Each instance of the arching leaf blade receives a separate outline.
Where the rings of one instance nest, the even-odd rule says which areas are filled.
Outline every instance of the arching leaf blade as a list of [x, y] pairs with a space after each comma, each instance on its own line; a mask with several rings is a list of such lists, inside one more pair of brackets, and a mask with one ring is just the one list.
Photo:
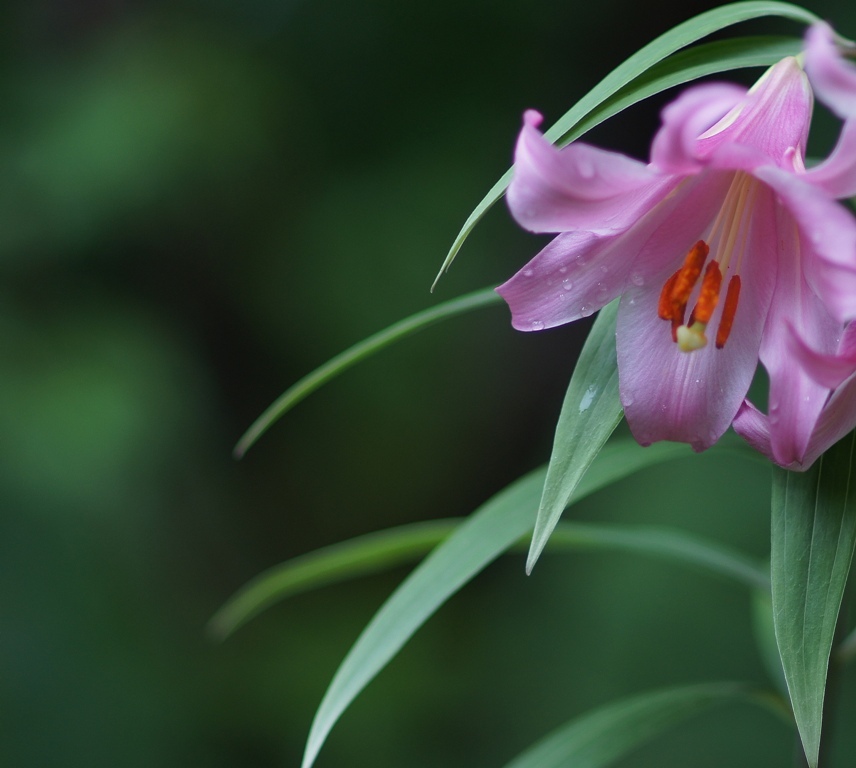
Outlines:
[[[267, 608], [294, 595], [331, 584], [386, 570], [420, 559], [454, 532], [463, 522], [455, 518], [400, 526], [364, 535], [317, 550], [270, 568], [247, 583], [221, 607], [208, 623], [208, 633], [216, 639], [224, 639]], [[705, 572], [737, 582], [756, 590], [769, 590], [769, 571], [747, 556], [721, 545], [681, 531], [647, 526], [599, 525], [577, 522], [559, 522], [547, 548], [547, 554], [565, 551], [615, 551], [651, 556], [694, 567]], [[508, 551], [526, 550], [530, 542], [522, 537]]]
[[703, 571], [737, 582], [756, 590], [770, 592], [770, 580], [768, 570], [752, 558], [719, 544], [691, 534], [672, 529], [652, 526], [596, 525], [574, 521], [558, 523], [546, 551], [548, 554], [565, 548], [575, 551], [618, 551], [651, 556], [691, 566]]
[[567, 126], [560, 120], [551, 130], [558, 132], [554, 144], [564, 146], [578, 138], [610, 117], [643, 100], [669, 89], [703, 77], [730, 71], [758, 67], [768, 67], [785, 57], [799, 54], [803, 42], [798, 38], [791, 37], [749, 36], [701, 44], [674, 54], [640, 75], [603, 102], [575, 124]]
[[293, 595], [330, 584], [393, 568], [420, 558], [429, 552], [458, 527], [460, 520], [442, 519], [396, 527], [368, 534], [323, 548], [292, 559], [262, 572], [246, 584], [227, 601], [210, 620], [207, 628], [209, 635], [217, 639], [224, 639], [254, 617], [272, 605]]
[[[768, 16], [776, 16], [807, 24], [811, 24], [819, 20], [817, 16], [796, 5], [778, 2], [738, 2], [707, 11], [671, 29], [638, 51], [613, 70], [573, 106], [545, 135], [553, 141], [570, 134], [575, 126], [605, 101], [656, 65], [676, 52], [717, 31], [748, 20]], [[452, 245], [432, 285], [432, 291], [442, 275], [448, 270], [466, 239], [483, 216], [503, 195], [511, 176], [510, 169], [499, 180], [470, 214]], [[696, 74], [683, 78], [679, 76], [675, 81], [658, 90], [680, 84], [700, 75]], [[727, 65], [720, 69], [713, 69], [703, 74], [710, 74], [735, 68]], [[747, 66], [759, 66], [775, 63], [775, 59], [754, 63]], [[622, 109], [652, 93], [650, 92], [630, 101]], [[709, 53], [716, 55], [718, 51], [714, 47]]]
[[799, 473], [773, 468], [771, 567], [773, 614], [776, 638], [794, 713], [808, 763], [813, 768], [818, 763], [828, 665], [839, 612], [856, 542], [856, 479], [854, 474], [856, 432], [831, 448], [807, 472]]
[[[369, 682], [379, 673], [424, 622], [450, 597], [521, 537], [529, 532], [534, 522], [537, 504], [545, 478], [545, 470], [537, 470], [504, 489], [476, 511], [407, 577], [370, 621], [338, 669], [316, 713], [306, 745], [302, 768], [310, 768], [331, 729], [344, 711]], [[571, 501], [576, 501], [618, 480], [675, 456], [675, 446], [661, 443], [642, 450], [632, 439], [622, 439], [605, 446], [577, 487]]]
[[234, 456], [239, 459], [281, 416], [314, 391], [352, 366], [399, 340], [443, 320], [483, 307], [500, 303], [500, 298], [492, 288], [486, 288], [442, 303], [404, 319], [352, 346], [295, 383], [264, 411], [239, 440], [234, 450]]
[[754, 690], [745, 685], [734, 683], [716, 683], [678, 687], [641, 694], [608, 704], [571, 721], [557, 729], [506, 765], [505, 768], [606, 768], [654, 737], [685, 720], [716, 705], [735, 700], [751, 701], [767, 708], [774, 705], [774, 695]]

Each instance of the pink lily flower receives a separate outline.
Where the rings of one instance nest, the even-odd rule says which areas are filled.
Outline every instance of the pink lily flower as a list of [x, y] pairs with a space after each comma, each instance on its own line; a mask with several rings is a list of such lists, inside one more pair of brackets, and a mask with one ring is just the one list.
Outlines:
[[750, 90], [729, 84], [708, 84], [689, 88], [664, 109], [648, 165], [580, 142], [558, 151], [538, 131], [541, 115], [528, 111], [516, 146], [514, 175], [507, 195], [513, 217], [528, 230], [560, 234], [516, 275], [497, 289], [510, 306], [514, 328], [528, 331], [557, 326], [589, 315], [620, 295], [616, 335], [621, 402], [634, 437], [643, 445], [665, 439], [686, 442], [699, 451], [708, 448], [724, 433], [740, 409], [760, 358], [771, 377], [771, 399], [780, 398], [780, 417], [768, 425], [778, 456], [802, 456], [824, 401], [823, 388], [807, 375], [792, 381], [793, 362], [788, 359], [791, 322], [809, 347], [822, 355], [835, 355], [844, 322], [856, 316], [856, 221], [835, 199], [856, 153], [845, 151], [816, 171], [805, 171], [804, 154], [814, 98], [808, 80], [796, 58], [787, 58], [770, 68]]
[[[805, 470], [826, 450], [856, 427], [856, 323], [842, 324], [825, 339], [809, 338], [798, 324], [798, 315], [774, 331], [780, 338], [777, 355], [784, 374], [776, 381], [771, 380], [769, 415], [762, 414], [749, 400], [743, 403], [734, 421], [734, 429], [754, 447], [782, 466], [794, 470]], [[842, 53], [856, 53], [852, 45], [839, 40], [827, 24], [816, 24], [806, 33], [805, 68], [815, 92], [837, 115], [845, 120], [837, 145], [827, 160], [807, 172], [804, 178], [835, 197], [849, 197], [856, 195], [856, 69], [842, 58]], [[837, 319], [853, 320], [852, 314], [842, 313]]]

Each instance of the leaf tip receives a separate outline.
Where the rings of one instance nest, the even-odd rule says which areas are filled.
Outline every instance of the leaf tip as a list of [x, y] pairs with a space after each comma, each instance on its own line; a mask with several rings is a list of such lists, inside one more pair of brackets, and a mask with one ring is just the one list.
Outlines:
[[533, 541], [528, 554], [525, 568], [525, 572], [527, 576], [531, 575], [543, 549], [543, 545], [537, 547], [534, 539]]
[[224, 621], [219, 611], [206, 624], [204, 630], [204, 635], [209, 642], [221, 644], [231, 633], [228, 623]]

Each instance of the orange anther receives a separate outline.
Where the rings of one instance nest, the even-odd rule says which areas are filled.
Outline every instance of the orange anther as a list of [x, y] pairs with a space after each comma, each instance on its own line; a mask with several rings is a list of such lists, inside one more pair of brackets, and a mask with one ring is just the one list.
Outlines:
[[716, 261], [711, 261], [707, 266], [697, 302], [692, 314], [690, 324], [695, 322], [708, 323], [717, 305], [722, 281], [722, 273]]
[[739, 275], [734, 275], [729, 282], [723, 310], [716, 336], [715, 345], [717, 349], [722, 349], [724, 346], [730, 333], [734, 319], [740, 294], [741, 282]]
[[688, 253], [682, 267], [678, 272], [678, 276], [672, 289], [671, 299], [673, 306], [685, 306], [698, 279], [705, 261], [709, 253], [709, 247], [704, 241], [699, 240]]
[[658, 305], [658, 315], [661, 319], [668, 320], [673, 319], [675, 313], [672, 304], [671, 298], [673, 289], [681, 270], [678, 270], [666, 281], [661, 292]]

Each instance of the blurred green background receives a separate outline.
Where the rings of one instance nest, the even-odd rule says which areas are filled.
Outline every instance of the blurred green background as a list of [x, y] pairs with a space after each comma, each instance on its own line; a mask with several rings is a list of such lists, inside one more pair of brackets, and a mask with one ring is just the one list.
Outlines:
[[[0, 764], [11, 766], [296, 767], [314, 710], [341, 657], [407, 569], [307, 594], [269, 610], [220, 646], [205, 639], [204, 623], [231, 593], [262, 569], [315, 548], [390, 525], [463, 514], [548, 456], [554, 421], [585, 329], [582, 325], [534, 335], [514, 333], [501, 306], [439, 325], [373, 359], [300, 405], [238, 463], [230, 451], [243, 430], [289, 384], [345, 347], [405, 315], [473, 289], [502, 282], [536, 251], [541, 241], [517, 231], [500, 205], [478, 229], [433, 297], [427, 290], [462, 220], [509, 164], [522, 110], [536, 106], [551, 123], [614, 66], [658, 34], [715, 3], [554, 3], [543, 0], [439, 0], [419, 4], [380, 0], [178, 0], [17, 0], [0, 9], [0, 435]], [[662, 563], [608, 555], [548, 555], [528, 579], [519, 555], [504, 558], [442, 609], [346, 714], [319, 757], [318, 766], [499, 766], [548, 730], [593, 706], [652, 687], [719, 679], [763, 680], [763, 668], [750, 638], [749, 597], [740, 588]], [[767, 478], [728, 457], [689, 458], [598, 494], [575, 511], [580, 520], [670, 523], [765, 557], [768, 538]], [[768, 714], [738, 707], [717, 711], [646, 747], [624, 762], [629, 766], [775, 766], [790, 760], [791, 734]], [[592, 134], [592, 140], [645, 158], [661, 100], [633, 109]], [[854, 6], [830, 0], [811, 9], [856, 36]], [[784, 24], [745, 26], [746, 32], [801, 32]], [[842, 721], [856, 706], [853, 685], [845, 689]]]

